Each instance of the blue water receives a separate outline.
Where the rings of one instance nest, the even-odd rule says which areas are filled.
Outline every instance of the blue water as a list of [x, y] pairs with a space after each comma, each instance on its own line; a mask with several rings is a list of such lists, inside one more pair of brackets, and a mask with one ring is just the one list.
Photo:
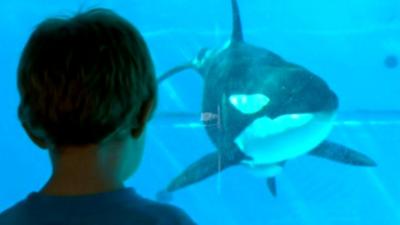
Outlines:
[[[270, 49], [288, 60], [307, 67], [327, 81], [340, 98], [340, 113], [330, 139], [356, 149], [374, 158], [378, 164], [377, 168], [356, 168], [320, 159], [305, 156], [289, 162], [278, 179], [278, 197], [273, 198], [267, 190], [264, 180], [252, 176], [241, 167], [229, 169], [218, 175], [175, 193], [172, 203], [186, 210], [199, 224], [230, 225], [308, 225], [325, 224], [400, 225], [400, 180], [398, 175], [400, 154], [400, 68], [388, 68], [385, 64], [385, 57], [389, 55], [400, 55], [400, 0], [339, 0], [335, 1], [307, 0], [302, 1], [292, 0], [277, 1], [273, 0], [239, 0], [246, 41]], [[10, 1], [0, 0], [0, 63], [1, 69], [0, 84], [1, 108], [0, 139], [2, 146], [0, 153], [0, 211], [42, 186], [50, 174], [50, 165], [45, 151], [38, 150], [28, 139], [17, 121], [16, 112], [18, 101], [15, 72], [20, 52], [34, 26], [46, 17], [71, 13], [94, 6], [111, 8], [130, 20], [142, 31], [148, 43], [159, 74], [176, 65], [192, 59], [201, 47], [219, 47], [228, 39], [231, 27], [231, 16], [229, 0], [182, 1], [140, 0], [90, 1], [67, 0], [59, 1]], [[136, 188], [139, 193], [151, 198], [189, 164], [214, 149], [199, 121], [202, 89], [202, 80], [195, 72], [187, 71], [176, 76], [161, 86], [159, 104], [155, 117], [149, 125], [145, 157], [140, 171], [126, 183]], [[174, 112], [186, 114], [179, 117], [167, 116]]]

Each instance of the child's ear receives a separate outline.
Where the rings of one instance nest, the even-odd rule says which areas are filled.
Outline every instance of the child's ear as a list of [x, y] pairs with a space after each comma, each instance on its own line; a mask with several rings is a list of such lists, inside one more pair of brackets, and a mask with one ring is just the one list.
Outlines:
[[34, 135], [31, 131], [24, 122], [23, 124], [22, 122], [22, 125], [24, 129], [28, 135], [31, 140], [39, 147], [42, 149], [47, 149], [48, 147], [48, 146], [44, 140]]
[[138, 119], [138, 127], [133, 128], [131, 132], [132, 136], [136, 138], [138, 138], [142, 133], [143, 132], [147, 122], [150, 117], [153, 110], [154, 104], [154, 99], [151, 99], [143, 103], [139, 112]]

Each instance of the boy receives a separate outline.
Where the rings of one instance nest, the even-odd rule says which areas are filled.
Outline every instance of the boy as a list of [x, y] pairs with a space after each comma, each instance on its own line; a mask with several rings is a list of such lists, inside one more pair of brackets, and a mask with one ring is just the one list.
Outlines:
[[28, 198], [20, 202], [0, 215], [0, 225], [76, 225], [189, 225], [194, 224], [188, 216], [178, 208], [153, 202], [140, 197], [132, 189], [124, 187], [123, 182], [137, 169], [142, 155], [145, 126], [156, 106], [156, 84], [153, 65], [146, 43], [138, 31], [127, 21], [111, 11], [104, 9], [94, 9], [67, 19], [49, 19], [42, 22], [32, 34], [21, 56], [18, 71], [18, 87], [21, 98], [18, 113], [22, 126], [35, 144], [43, 149], [48, 149], [53, 168], [52, 176], [40, 191], [30, 194]]

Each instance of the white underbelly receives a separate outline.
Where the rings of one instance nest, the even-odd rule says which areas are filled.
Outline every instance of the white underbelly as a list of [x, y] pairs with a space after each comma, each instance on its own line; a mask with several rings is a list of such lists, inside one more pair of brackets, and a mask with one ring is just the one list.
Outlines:
[[336, 113], [332, 113], [296, 114], [284, 115], [274, 119], [267, 117], [261, 117], [257, 119], [238, 135], [235, 141], [243, 153], [253, 158], [253, 160], [247, 160], [243, 162], [249, 166], [255, 168], [261, 166], [265, 169], [264, 165], [273, 165], [277, 163], [298, 157], [307, 153], [316, 147], [327, 138], [333, 126], [333, 120]]

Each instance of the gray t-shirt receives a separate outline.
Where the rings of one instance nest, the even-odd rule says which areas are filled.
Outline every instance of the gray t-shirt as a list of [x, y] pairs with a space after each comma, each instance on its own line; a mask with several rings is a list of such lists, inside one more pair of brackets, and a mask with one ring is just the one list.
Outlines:
[[157, 203], [143, 198], [136, 194], [132, 188], [126, 188], [116, 191], [90, 195], [66, 197], [64, 196], [49, 196], [35, 192], [31, 194], [24, 200], [0, 214], [0, 225], [194, 225], [195, 223], [180, 209], [170, 205]]

